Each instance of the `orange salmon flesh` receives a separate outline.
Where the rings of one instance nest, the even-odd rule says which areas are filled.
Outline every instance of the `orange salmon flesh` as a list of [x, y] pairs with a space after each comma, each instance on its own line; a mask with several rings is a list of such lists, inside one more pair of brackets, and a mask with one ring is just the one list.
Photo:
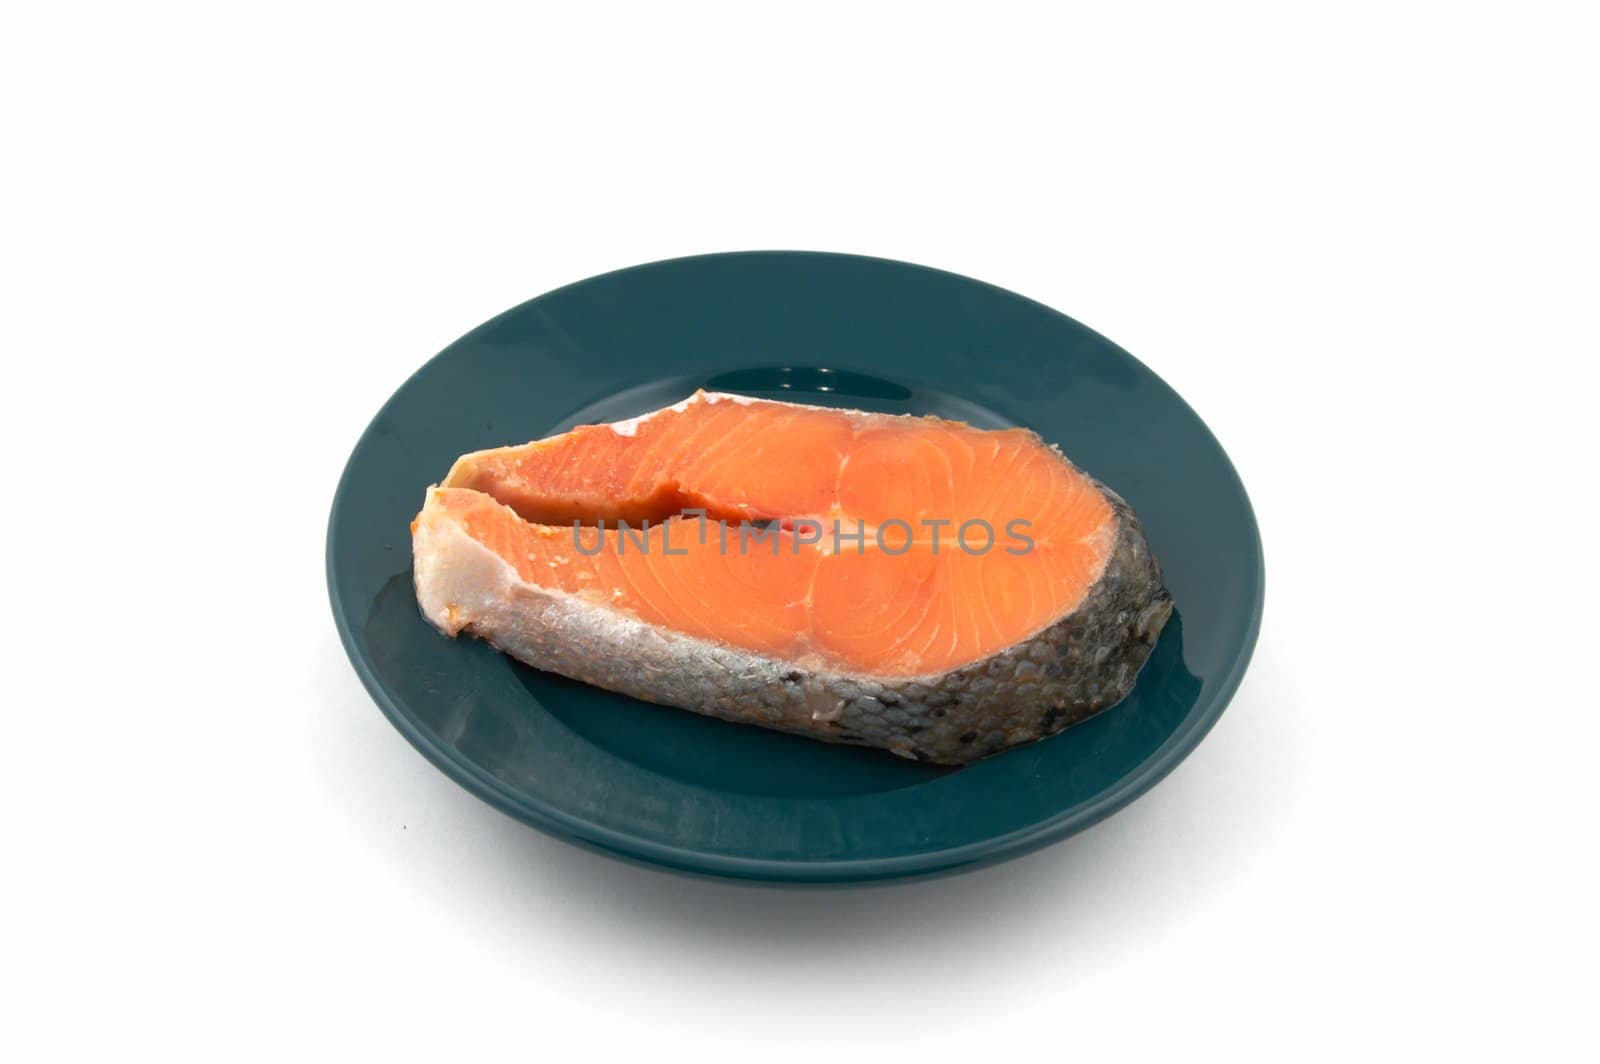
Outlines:
[[[700, 392], [679, 404], [627, 422], [578, 428], [534, 443], [465, 455], [431, 493], [419, 521], [453, 524], [514, 568], [522, 581], [692, 637], [844, 674], [897, 678], [939, 674], [975, 662], [1032, 636], [1077, 608], [1105, 569], [1117, 529], [1112, 506], [1093, 482], [1027, 429], [984, 430], [935, 418], [867, 414]], [[775, 522], [783, 529], [741, 545], [740, 521]], [[619, 518], [636, 531], [618, 531]]]

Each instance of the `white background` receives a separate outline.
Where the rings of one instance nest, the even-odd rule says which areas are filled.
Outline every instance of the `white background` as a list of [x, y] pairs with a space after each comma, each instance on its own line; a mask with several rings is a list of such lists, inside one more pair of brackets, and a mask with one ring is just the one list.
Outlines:
[[[295, 1059], [860, 1059], [1399, 1058], [1595, 1059], [1595, 514], [1597, 291], [1596, 29], [1589, 4], [1100, 4], [1027, 13], [1000, 5], [656, 5], [648, 12], [572, 3], [485, 11], [461, 5], [15, 5], [0, 26], [5, 496], [5, 739], [0, 1031], [7, 1059]], [[852, 251], [917, 261], [992, 281], [1068, 312], [1136, 353], [1189, 399], [1232, 454], [1258, 510], [1268, 561], [1267, 613], [1255, 662], [1233, 705], [1201, 748], [1157, 789], [1100, 827], [1032, 856], [976, 874], [885, 889], [800, 894], [675, 878], [584, 853], [506, 820], [428, 767], [371, 705], [338, 647], [322, 583], [325, 516], [342, 463], [371, 415], [411, 370], [471, 326], [527, 297], [604, 270], [686, 253], [769, 247]]]

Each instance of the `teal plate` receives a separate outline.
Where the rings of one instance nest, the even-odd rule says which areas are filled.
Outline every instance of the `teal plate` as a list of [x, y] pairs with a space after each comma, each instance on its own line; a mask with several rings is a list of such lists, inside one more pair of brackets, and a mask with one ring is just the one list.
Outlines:
[[[1260, 625], [1264, 577], [1259, 535], [1245, 491], [1219, 443], [1179, 396], [1133, 357], [1079, 323], [1027, 298], [961, 276], [894, 261], [823, 253], [753, 252], [668, 260], [590, 278], [524, 303], [465, 335], [416, 372], [380, 411], [352, 453], [334, 499], [326, 554], [330, 594], [340, 636], [365, 686], [400, 732], [440, 769], [491, 805], [537, 828], [608, 853], [688, 872], [792, 883], [871, 881], [971, 868], [1028, 851], [1082, 829], [1124, 806], [1168, 773], [1211, 728], [1242, 678]], [[620, 419], [664, 406], [702, 388], [885, 412], [941, 415], [986, 427], [1028, 425], [1126, 498], [1141, 516], [1178, 608], [1126, 701], [1061, 735], [958, 769], [928, 766], [869, 749], [834, 746], [644, 703], [522, 666], [476, 640], [446, 640], [421, 618], [412, 589], [408, 526], [429, 486], [464, 452], [542, 437], [582, 423]]]

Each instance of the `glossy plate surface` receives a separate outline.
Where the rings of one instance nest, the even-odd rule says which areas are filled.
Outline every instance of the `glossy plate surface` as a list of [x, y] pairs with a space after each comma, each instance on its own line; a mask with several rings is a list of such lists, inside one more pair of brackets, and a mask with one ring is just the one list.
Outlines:
[[[430, 760], [476, 796], [535, 827], [610, 853], [689, 872], [798, 883], [864, 881], [948, 871], [1010, 857], [1072, 833], [1110, 814], [1153, 785], [1202, 739], [1240, 682], [1259, 628], [1263, 590], [1261, 543], [1247, 497], [1226, 455], [1196, 414], [1152, 372], [1104, 338], [1046, 306], [974, 280], [901, 262], [818, 253], [757, 251], [656, 262], [582, 281], [515, 307], [452, 344], [407, 381], [378, 414], [351, 455], [331, 510], [327, 560], [331, 600], [341, 638], [366, 687], [397, 728]], [[643, 703], [522, 666], [473, 639], [446, 640], [420, 617], [411, 584], [409, 522], [456, 455], [654, 410], [703, 388], [831, 406], [945, 416], [987, 427], [1028, 425], [1127, 499], [1141, 517], [1178, 608], [1128, 700], [1062, 735], [956, 770], [918, 764], [875, 750], [838, 747]]]

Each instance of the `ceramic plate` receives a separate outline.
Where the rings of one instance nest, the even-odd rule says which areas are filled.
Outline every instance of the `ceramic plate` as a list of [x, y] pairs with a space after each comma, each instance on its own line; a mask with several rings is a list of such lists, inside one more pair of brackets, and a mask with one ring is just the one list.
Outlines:
[[[867, 881], [951, 871], [1011, 857], [1081, 830], [1141, 795], [1193, 749], [1219, 716], [1243, 674], [1258, 631], [1263, 591], [1262, 549], [1248, 499], [1226, 455], [1198, 416], [1151, 371], [1103, 337], [1046, 306], [972, 279], [904, 263], [837, 254], [759, 251], [659, 261], [585, 280], [522, 304], [465, 335], [408, 379], [375, 417], [350, 458], [333, 503], [326, 560], [337, 629], [360, 677], [390, 721], [434, 764], [487, 803], [537, 828], [601, 851], [683, 871], [791, 883]], [[633, 700], [522, 666], [475, 640], [446, 640], [421, 618], [412, 588], [408, 523], [458, 454], [537, 438], [584, 423], [620, 419], [668, 405], [700, 388], [893, 413], [934, 414], [986, 427], [1029, 426], [1127, 499], [1139, 514], [1178, 608], [1129, 697], [1116, 707], [1055, 737], [956, 770], [914, 763], [877, 750], [832, 746]]]

